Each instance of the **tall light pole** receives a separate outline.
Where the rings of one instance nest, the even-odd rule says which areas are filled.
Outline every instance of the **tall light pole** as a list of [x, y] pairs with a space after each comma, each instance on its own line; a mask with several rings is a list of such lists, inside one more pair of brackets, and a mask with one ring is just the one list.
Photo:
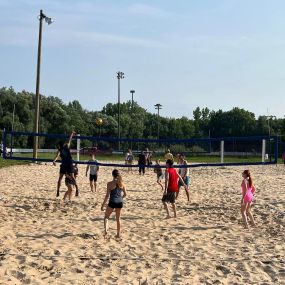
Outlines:
[[154, 105], [158, 112], [157, 115], [157, 139], [159, 140], [160, 135], [159, 134], [160, 121], [159, 123], [160, 116], [160, 110], [162, 109], [162, 105], [158, 103], [155, 105]]
[[266, 120], [268, 121], [268, 135], [270, 138], [271, 134], [271, 127], [270, 123], [274, 117], [276, 120], [276, 116], [272, 115], [268, 116], [266, 116]]
[[132, 108], [132, 112], [133, 110], [133, 102], [134, 104], [133, 95], [134, 97], [135, 90], [130, 90], [130, 91], [132, 98], [132, 102], [131, 100], [132, 104], [131, 106]]
[[117, 72], [118, 86], [118, 141], [119, 139], [118, 143], [119, 151], [120, 149], [120, 140], [121, 136], [120, 123], [120, 80], [123, 79], [124, 79], [124, 73], [120, 71]]
[[[42, 24], [43, 18], [49, 26], [52, 22], [52, 19], [48, 17], [44, 14], [42, 10], [40, 10], [40, 14], [38, 18], [39, 20], [39, 28], [38, 49], [37, 68], [36, 89], [36, 95], [35, 114], [35, 118], [34, 133], [38, 133], [39, 131], [39, 117], [40, 97], [40, 93], [39, 95], [40, 89], [40, 77], [41, 57], [41, 53], [42, 33]], [[37, 158], [38, 142], [39, 141], [38, 136], [34, 136], [33, 149], [33, 158], [35, 159]]]
[[[134, 115], [133, 110], [134, 101], [133, 97], [134, 97], [135, 90], [130, 90], [131, 96], [131, 101], [132, 99], [131, 104], [131, 123], [130, 125], [131, 130], [130, 132], [132, 140], [133, 138], [133, 119]], [[133, 147], [133, 143], [131, 140], [131, 150]]]
[[271, 156], [271, 127], [270, 123], [274, 117], [276, 120], [276, 116], [270, 115], [268, 116], [266, 116], [266, 118], [268, 121], [268, 128], [269, 144], [269, 157], [270, 163], [272, 159]]

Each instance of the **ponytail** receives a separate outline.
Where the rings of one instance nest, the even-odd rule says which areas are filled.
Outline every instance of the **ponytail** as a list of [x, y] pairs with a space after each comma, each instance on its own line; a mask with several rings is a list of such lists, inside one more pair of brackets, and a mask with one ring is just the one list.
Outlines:
[[116, 179], [116, 185], [118, 188], [122, 188], [123, 186], [123, 180], [121, 175], [119, 174]]
[[247, 176], [245, 177], [248, 178], [249, 186], [252, 187], [253, 185], [253, 180], [251, 176], [251, 174], [249, 170], [245, 170], [243, 173]]
[[122, 188], [123, 186], [123, 179], [121, 175], [117, 169], [114, 169], [112, 173], [113, 176], [116, 182], [116, 186], [119, 188]]

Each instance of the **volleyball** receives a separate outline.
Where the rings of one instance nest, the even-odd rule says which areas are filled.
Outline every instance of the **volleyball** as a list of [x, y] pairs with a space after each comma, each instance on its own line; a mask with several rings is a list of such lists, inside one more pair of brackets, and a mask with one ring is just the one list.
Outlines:
[[95, 122], [96, 122], [96, 125], [101, 126], [103, 124], [103, 120], [101, 118], [97, 118]]

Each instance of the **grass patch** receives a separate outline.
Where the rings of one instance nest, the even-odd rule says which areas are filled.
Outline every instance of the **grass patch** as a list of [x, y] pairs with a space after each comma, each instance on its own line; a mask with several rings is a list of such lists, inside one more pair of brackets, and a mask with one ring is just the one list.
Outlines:
[[21, 165], [31, 163], [27, 161], [19, 161], [15, 160], [3, 159], [1, 156], [0, 158], [0, 168], [1, 168], [17, 165]]
[[[188, 156], [187, 159], [189, 163], [220, 163], [220, 156]], [[260, 162], [260, 157], [250, 157], [224, 156], [224, 163], [245, 163]], [[99, 154], [95, 157], [99, 162], [110, 161], [115, 161], [124, 164], [124, 156], [116, 154]], [[0, 158], [0, 168], [15, 165], [20, 165], [24, 164], [31, 163], [31, 161], [22, 161], [12, 160]], [[38, 153], [38, 158], [43, 159], [54, 159], [56, 153]], [[19, 157], [32, 158], [32, 153], [16, 153], [13, 157]], [[90, 155], [80, 155], [80, 161], [87, 161], [90, 159]], [[152, 160], [154, 164], [156, 159], [160, 159], [162, 164], [164, 162], [164, 156], [157, 157], [159, 156], [153, 156]], [[134, 164], [136, 164], [138, 156], [136, 154]], [[76, 160], [76, 154], [73, 154], [73, 159]], [[278, 159], [278, 163], [282, 163], [282, 159]]]

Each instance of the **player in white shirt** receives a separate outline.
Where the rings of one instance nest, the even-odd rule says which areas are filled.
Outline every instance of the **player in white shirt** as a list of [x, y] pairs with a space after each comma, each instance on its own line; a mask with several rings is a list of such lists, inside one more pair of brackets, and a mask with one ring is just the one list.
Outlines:
[[[88, 172], [90, 169], [89, 178], [90, 184], [90, 188], [92, 192], [96, 192], [97, 188], [97, 182], [99, 169], [99, 165], [95, 164], [88, 164], [86, 170], [86, 177], [88, 176]], [[90, 154], [91, 158], [89, 161], [90, 162], [96, 163], [99, 162], [95, 159], [95, 155], [96, 154], [92, 153]]]

